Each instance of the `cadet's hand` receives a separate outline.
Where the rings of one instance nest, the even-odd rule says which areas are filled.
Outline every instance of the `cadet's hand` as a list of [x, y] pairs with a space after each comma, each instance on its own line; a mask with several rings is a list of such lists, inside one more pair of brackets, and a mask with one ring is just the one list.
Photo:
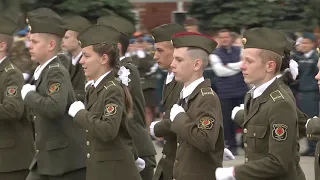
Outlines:
[[160, 121], [155, 121], [151, 123], [150, 126], [150, 135], [156, 138], [158, 138], [155, 136], [154, 129], [155, 124], [156, 124]]
[[83, 109], [85, 109], [85, 108], [84, 104], [80, 101], [75, 101], [70, 107], [68, 113], [70, 116], [74, 117], [78, 112], [79, 111]]
[[225, 161], [234, 160], [235, 158], [231, 151], [229, 149], [225, 148], [224, 149], [223, 160]]
[[29, 84], [25, 84], [22, 88], [21, 90], [21, 94], [23, 101], [25, 98], [25, 97], [28, 93], [28, 92], [32, 91], [36, 91], [36, 86], [34, 85]]
[[173, 121], [177, 114], [181, 113], [179, 112], [184, 112], [186, 111], [182, 108], [184, 107], [179, 106], [178, 104], [174, 104], [172, 108], [171, 107], [170, 116], [170, 120]]
[[239, 105], [241, 106], [235, 106], [232, 111], [232, 115], [231, 116], [232, 120], [234, 120], [235, 116], [237, 113], [239, 111], [244, 109], [244, 104]]
[[141, 172], [145, 167], [145, 161], [143, 159], [139, 158], [135, 161], [135, 163], [137, 167], [139, 172]]
[[216, 180], [236, 180], [236, 178], [234, 176], [234, 168], [232, 167], [228, 167], [230, 168], [217, 168], [215, 172]]
[[310, 120], [314, 118], [318, 118], [319, 117], [315, 116], [313, 118], [309, 118], [306, 123], [305, 126], [307, 129], [307, 126]]

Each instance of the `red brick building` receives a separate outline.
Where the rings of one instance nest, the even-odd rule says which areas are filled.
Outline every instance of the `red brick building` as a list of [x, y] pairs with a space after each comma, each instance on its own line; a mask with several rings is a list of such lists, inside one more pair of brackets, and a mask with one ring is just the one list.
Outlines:
[[169, 23], [173, 22], [173, 18], [172, 14], [175, 12], [186, 12], [189, 4], [190, 4], [191, 0], [130, 0], [134, 7], [134, 11], [136, 15], [136, 17], [139, 23], [136, 28], [143, 31], [144, 30], [150, 31], [152, 29], [162, 24]]

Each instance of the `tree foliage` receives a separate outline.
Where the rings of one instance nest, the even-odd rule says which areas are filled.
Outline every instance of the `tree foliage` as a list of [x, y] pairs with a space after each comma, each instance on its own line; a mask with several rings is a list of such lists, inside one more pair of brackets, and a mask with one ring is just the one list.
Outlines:
[[200, 29], [204, 31], [226, 28], [239, 31], [240, 29], [245, 28], [257, 27], [261, 26], [284, 30], [289, 32], [312, 29], [316, 23], [314, 15], [311, 7], [307, 0], [197, 0], [192, 2], [189, 8], [188, 14], [198, 19], [200, 23]]

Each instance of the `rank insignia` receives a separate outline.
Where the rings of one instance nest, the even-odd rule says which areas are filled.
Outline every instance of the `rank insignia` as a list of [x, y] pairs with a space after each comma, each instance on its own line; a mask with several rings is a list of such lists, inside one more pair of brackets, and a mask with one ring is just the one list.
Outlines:
[[15, 97], [17, 95], [17, 91], [18, 87], [16, 86], [9, 86], [11, 87], [7, 87], [6, 96], [9, 97]]
[[283, 124], [273, 124], [273, 130], [272, 135], [273, 139], [278, 140], [276, 141], [281, 141], [286, 140], [287, 136], [287, 132], [288, 126]]
[[49, 90], [49, 95], [51, 95], [59, 91], [60, 89], [60, 83], [54, 83], [50, 85]]
[[110, 116], [116, 114], [118, 105], [116, 104], [106, 104], [104, 110], [104, 116]]
[[200, 118], [200, 123], [198, 124], [198, 128], [201, 129], [212, 129], [214, 121], [214, 119], [209, 117], [205, 117], [201, 119]]

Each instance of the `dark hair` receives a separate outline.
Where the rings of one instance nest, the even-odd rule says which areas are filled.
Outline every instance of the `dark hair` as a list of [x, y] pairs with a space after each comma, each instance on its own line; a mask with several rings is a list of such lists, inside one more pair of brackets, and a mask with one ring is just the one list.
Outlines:
[[[99, 43], [101, 44], [97, 44], [93, 45], [93, 50], [100, 55], [107, 54], [109, 58], [110, 65], [113, 69], [115, 77], [118, 78], [118, 72], [120, 68], [120, 57], [119, 50], [116, 44], [115, 43], [109, 44], [103, 43]], [[130, 93], [127, 87], [121, 83], [120, 83], [123, 89], [124, 89], [125, 97], [125, 102], [126, 112], [128, 113], [128, 117], [132, 115], [132, 98]]]
[[122, 48], [121, 49], [121, 53], [123, 56], [126, 52], [128, 48], [129, 44], [129, 37], [123, 34], [122, 33], [119, 40], [119, 44], [120, 43]]
[[231, 32], [227, 29], [222, 29], [220, 30], [219, 30], [218, 34], [222, 33], [226, 33], [226, 32], [230, 33]]
[[289, 51], [285, 51], [282, 58], [282, 61], [280, 69], [280, 73], [282, 73], [282, 76], [283, 80], [286, 85], [290, 85], [296, 81], [294, 80], [292, 75], [290, 71], [287, 71], [285, 70], [289, 68], [290, 60], [291, 60], [290, 53]]

